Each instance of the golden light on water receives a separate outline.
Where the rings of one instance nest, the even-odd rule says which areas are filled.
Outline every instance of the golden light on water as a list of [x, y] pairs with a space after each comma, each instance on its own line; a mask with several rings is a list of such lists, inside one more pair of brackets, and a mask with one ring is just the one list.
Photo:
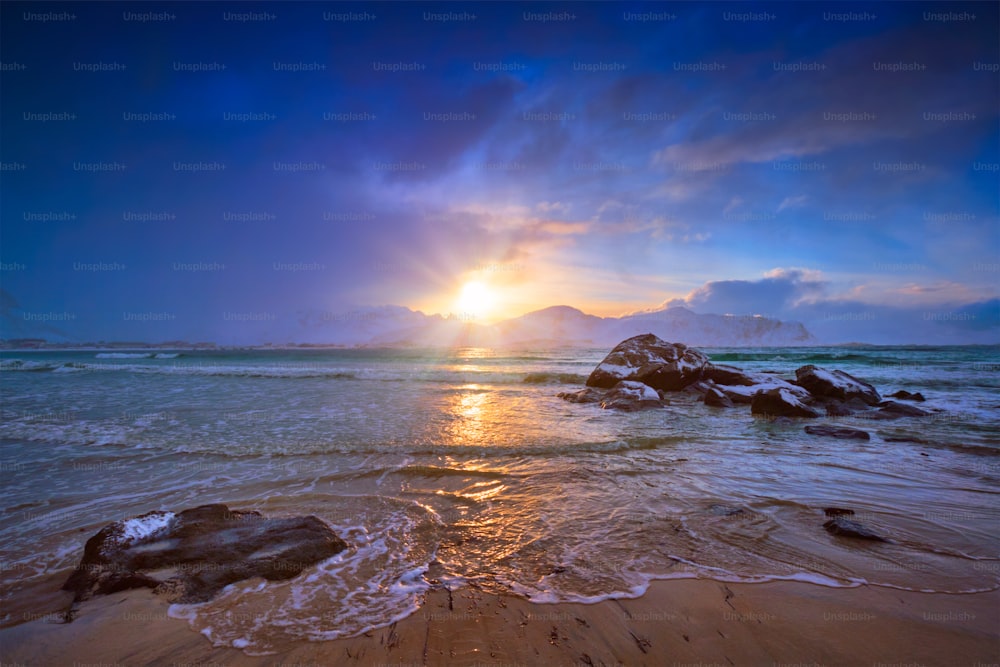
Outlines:
[[487, 446], [491, 444], [493, 413], [499, 409], [495, 402], [495, 397], [476, 384], [468, 384], [460, 388], [461, 393], [453, 399], [450, 411], [453, 419], [449, 427], [450, 434], [453, 442], [465, 445], [482, 445]]

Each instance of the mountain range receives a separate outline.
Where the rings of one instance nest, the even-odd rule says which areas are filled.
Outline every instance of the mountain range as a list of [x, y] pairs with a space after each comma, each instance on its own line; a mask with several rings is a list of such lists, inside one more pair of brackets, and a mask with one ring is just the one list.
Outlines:
[[305, 342], [382, 347], [525, 347], [529, 346], [608, 347], [639, 333], [653, 333], [666, 340], [683, 342], [695, 346], [780, 346], [817, 344], [817, 339], [800, 323], [783, 321], [757, 316], [732, 316], [712, 314], [697, 314], [684, 307], [674, 307], [628, 314], [620, 317], [597, 317], [568, 306], [554, 306], [490, 324], [466, 320], [455, 316], [429, 315], [400, 306], [383, 306], [361, 309], [333, 317], [312, 313], [300, 313], [298, 338]]

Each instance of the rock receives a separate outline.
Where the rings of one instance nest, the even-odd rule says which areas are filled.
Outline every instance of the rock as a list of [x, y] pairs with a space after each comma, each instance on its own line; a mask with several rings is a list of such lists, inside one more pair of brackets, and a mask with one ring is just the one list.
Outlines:
[[846, 401], [841, 401], [837, 399], [829, 398], [825, 400], [826, 411], [828, 416], [833, 416], [837, 417], [854, 415], [860, 412], [865, 412], [869, 411], [870, 407], [860, 399], [856, 397]]
[[632, 381], [620, 381], [610, 391], [605, 394], [600, 406], [605, 409], [614, 409], [628, 411], [633, 411], [642, 409], [663, 407], [666, 403], [660, 397], [656, 390], [640, 382]]
[[684, 388], [682, 391], [686, 393], [695, 394], [702, 396], [710, 390], [715, 385], [713, 384], [700, 380]]
[[849, 416], [854, 414], [854, 410], [849, 407], [846, 403], [839, 401], [832, 399], [826, 403], [826, 410], [827, 416], [836, 417]]
[[901, 416], [928, 416], [932, 413], [914, 406], [894, 401], [879, 402], [880, 412], [887, 413], [897, 414]]
[[772, 417], [799, 417], [814, 418], [819, 417], [820, 413], [805, 404], [787, 389], [778, 387], [754, 394], [751, 404], [751, 414]]
[[888, 540], [874, 532], [861, 523], [840, 516], [836, 516], [822, 524], [827, 531], [835, 535], [860, 539], [883, 542], [887, 542]]
[[842, 439], [849, 439], [870, 440], [870, 434], [862, 430], [846, 427], [839, 427], [828, 424], [821, 424], [817, 425], [808, 425], [804, 427], [804, 432], [815, 435], [827, 436]]
[[737, 385], [748, 386], [760, 383], [758, 379], [741, 369], [732, 366], [724, 365], [717, 365], [709, 363], [704, 367], [702, 375], [703, 379], [711, 381], [721, 385]]
[[854, 398], [858, 398], [868, 405], [875, 405], [881, 401], [881, 397], [873, 386], [842, 371], [838, 370], [831, 371], [812, 365], [807, 365], [796, 369], [796, 383], [806, 389], [813, 396], [819, 398], [832, 398], [844, 401]]
[[589, 387], [575, 392], [560, 392], [556, 396], [572, 403], [593, 403], [600, 402], [605, 393]]
[[639, 381], [657, 390], [674, 391], [682, 389], [700, 379], [702, 369], [708, 361], [707, 355], [679, 343], [668, 343], [651, 334], [642, 334], [628, 339], [618, 344], [591, 373], [586, 382], [589, 387], [610, 388], [622, 380]]
[[743, 517], [749, 516], [750, 513], [746, 509], [729, 505], [719, 504], [713, 504], [708, 507], [708, 511], [712, 514], [717, 516], [732, 517], [732, 516]]
[[761, 390], [760, 388], [741, 386], [716, 385], [716, 389], [727, 397], [735, 404], [751, 404], [754, 394]]
[[913, 393], [904, 390], [900, 390], [890, 395], [890, 397], [904, 400], [908, 400], [918, 402], [923, 402], [927, 399], [919, 392]]
[[75, 602], [99, 595], [140, 587], [155, 588], [169, 592], [173, 601], [184, 603], [205, 602], [231, 583], [257, 576], [270, 580], [285, 580], [347, 548], [347, 544], [318, 517], [266, 518], [256, 511], [232, 511], [224, 504], [212, 504], [185, 510], [175, 515], [169, 512], [152, 512], [133, 518], [108, 524], [86, 542], [83, 559], [62, 587], [73, 592]]
[[725, 408], [734, 407], [733, 401], [724, 393], [716, 387], [711, 387], [704, 395], [703, 401], [705, 405], [713, 407], [723, 407]]
[[853, 515], [855, 514], [854, 510], [841, 508], [832, 507], [828, 507], [824, 509], [824, 514], [829, 517], [844, 516]]

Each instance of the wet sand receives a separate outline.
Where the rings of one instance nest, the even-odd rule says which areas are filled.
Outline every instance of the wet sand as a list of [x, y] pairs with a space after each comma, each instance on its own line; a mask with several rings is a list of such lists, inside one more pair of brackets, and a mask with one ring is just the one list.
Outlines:
[[0, 630], [0, 663], [33, 666], [157, 665], [211, 667], [223, 665], [248, 665], [273, 667], [467, 665], [494, 667], [636, 665], [663, 667], [866, 665], [873, 667], [951, 665], [983, 667], [1000, 663], [1000, 591], [965, 595], [927, 594], [873, 587], [839, 589], [798, 582], [728, 584], [707, 580], [656, 581], [642, 598], [589, 604], [534, 604], [522, 598], [489, 594], [471, 589], [431, 591], [419, 611], [398, 623], [357, 637], [325, 642], [298, 642], [289, 651], [267, 656], [249, 656], [234, 648], [217, 648], [183, 621], [167, 617], [167, 602], [144, 590], [115, 594], [82, 603], [77, 619], [67, 625], [39, 619]]

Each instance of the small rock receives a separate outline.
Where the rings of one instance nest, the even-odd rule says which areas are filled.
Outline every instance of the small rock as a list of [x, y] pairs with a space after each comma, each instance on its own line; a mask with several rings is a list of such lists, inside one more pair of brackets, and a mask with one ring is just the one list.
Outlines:
[[884, 401], [878, 404], [882, 412], [896, 414], [903, 416], [927, 416], [932, 413], [914, 406], [894, 401]]
[[665, 403], [655, 389], [643, 383], [634, 381], [620, 381], [602, 398], [601, 407], [605, 409], [614, 409], [626, 411], [633, 411], [643, 409], [664, 407]]
[[820, 416], [819, 412], [806, 405], [790, 392], [783, 388], [774, 388], [754, 395], [751, 404], [751, 414], [772, 417], [796, 417], [815, 418]]
[[923, 402], [927, 399], [919, 392], [913, 393], [904, 390], [900, 390], [890, 395], [890, 397], [904, 400], [908, 400], [918, 402]]
[[804, 427], [804, 431], [808, 434], [826, 436], [842, 439], [849, 439], [870, 440], [870, 434], [865, 431], [848, 427], [840, 427], [827, 424], [821, 424], [817, 425], [808, 425]]
[[732, 385], [751, 386], [759, 383], [759, 380], [741, 369], [732, 366], [724, 365], [707, 364], [703, 370], [702, 379], [713, 381], [718, 384], [725, 385]]
[[557, 394], [558, 397], [572, 403], [597, 403], [603, 398], [604, 393], [590, 387], [574, 392], [561, 392]]
[[727, 408], [734, 407], [734, 402], [724, 393], [715, 387], [711, 387], [704, 395], [703, 401], [705, 405], [713, 407], [722, 407]]
[[852, 520], [847, 519], [842, 516], [837, 516], [823, 523], [823, 527], [832, 534], [843, 537], [849, 537], [873, 541], [886, 542], [886, 538], [879, 535], [860, 523]]
[[832, 398], [826, 405], [826, 410], [827, 416], [836, 417], [848, 416], [853, 415], [855, 411], [843, 402]]
[[844, 516], [854, 515], [855, 513], [853, 510], [849, 509], [833, 507], [828, 507], [823, 510], [825, 515], [829, 517]]
[[749, 514], [744, 508], [737, 507], [721, 504], [714, 504], [709, 506], [708, 510], [711, 513], [718, 516], [741, 516]]

